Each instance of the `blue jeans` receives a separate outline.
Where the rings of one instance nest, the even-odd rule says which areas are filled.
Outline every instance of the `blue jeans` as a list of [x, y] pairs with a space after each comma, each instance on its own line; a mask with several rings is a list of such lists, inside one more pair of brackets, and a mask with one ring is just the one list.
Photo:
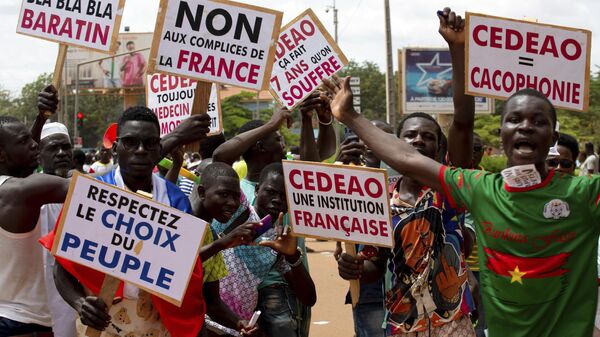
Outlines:
[[261, 311], [259, 322], [260, 329], [269, 337], [299, 337], [299, 328], [296, 297], [292, 294], [288, 286], [280, 285], [275, 286], [270, 286], [259, 290], [258, 304], [257, 309]]
[[385, 331], [382, 327], [385, 319], [385, 311], [383, 302], [367, 303], [363, 304], [359, 303], [353, 309], [353, 314], [356, 337], [385, 337]]
[[39, 333], [51, 333], [53, 328], [35, 324], [27, 323], [23, 323], [8, 319], [9, 318], [0, 317], [0, 336], [4, 337], [7, 336], [13, 336], [26, 334]]

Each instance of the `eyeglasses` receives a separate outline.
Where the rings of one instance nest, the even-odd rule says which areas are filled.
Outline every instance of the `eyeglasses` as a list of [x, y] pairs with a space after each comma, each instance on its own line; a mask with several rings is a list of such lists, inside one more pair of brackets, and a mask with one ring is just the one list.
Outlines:
[[138, 149], [141, 142], [145, 150], [152, 151], [159, 149], [161, 139], [158, 137], [154, 137], [150, 138], [142, 139], [132, 136], [127, 136], [123, 137], [118, 137], [117, 139], [120, 143], [126, 150], [131, 151]]
[[566, 159], [558, 159], [554, 158], [556, 159], [548, 159], [547, 162], [548, 166], [551, 167], [555, 168], [559, 166], [563, 168], [568, 169], [572, 168], [574, 164], [573, 161]]

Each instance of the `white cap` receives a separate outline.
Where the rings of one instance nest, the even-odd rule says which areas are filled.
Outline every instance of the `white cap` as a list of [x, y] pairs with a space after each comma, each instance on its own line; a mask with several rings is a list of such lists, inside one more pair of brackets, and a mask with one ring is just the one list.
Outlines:
[[69, 137], [69, 134], [66, 126], [60, 123], [54, 122], [50, 122], [52, 123], [48, 123], [44, 124], [41, 134], [41, 138], [39, 139], [43, 139], [51, 135], [56, 134], [63, 134]]

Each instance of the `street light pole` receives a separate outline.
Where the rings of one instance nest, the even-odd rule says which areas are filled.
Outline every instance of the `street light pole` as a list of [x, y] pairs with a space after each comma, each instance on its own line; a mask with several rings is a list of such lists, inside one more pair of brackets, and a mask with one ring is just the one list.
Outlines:
[[333, 0], [333, 5], [330, 5], [326, 6], [326, 10], [325, 8], [326, 14], [331, 9], [333, 12], [334, 33], [334, 39], [337, 44], [338, 42], [338, 10], [336, 6], [336, 2], [337, 1]]
[[393, 66], [392, 46], [391, 39], [391, 32], [390, 15], [389, 0], [384, 0], [386, 45], [386, 99], [387, 103], [386, 108], [386, 122], [393, 126], [396, 126], [396, 94], [394, 77]]

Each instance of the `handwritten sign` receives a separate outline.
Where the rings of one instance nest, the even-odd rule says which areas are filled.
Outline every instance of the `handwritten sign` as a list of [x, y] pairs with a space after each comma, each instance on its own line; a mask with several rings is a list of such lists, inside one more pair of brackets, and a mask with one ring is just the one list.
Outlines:
[[23, 0], [17, 29], [18, 33], [32, 36], [69, 45], [78, 46], [103, 52], [114, 52], [118, 47], [117, 38], [122, 17], [125, 0]]
[[393, 247], [393, 239], [387, 185], [387, 176], [385, 170], [341, 165], [317, 164], [311, 162], [293, 161], [283, 161], [287, 199], [289, 208], [289, 212], [294, 234], [301, 236], [314, 237], [386, 247]]
[[224, 0], [161, 0], [148, 69], [152, 72], [160, 72], [193, 78], [209, 82], [223, 83], [256, 90], [267, 88], [273, 62], [275, 46], [283, 13], [265, 8]]
[[[147, 75], [147, 85], [146, 89], [147, 105], [157, 116], [159, 120], [161, 136], [162, 137], [168, 134], [184, 120], [191, 116], [194, 97], [196, 90], [196, 81], [181, 77], [162, 74]], [[218, 86], [213, 83], [211, 89], [210, 97], [207, 112], [211, 119], [210, 134], [216, 134], [222, 132], [222, 121], [221, 108], [219, 98]]]
[[283, 27], [278, 41], [275, 56], [275, 62], [270, 81], [272, 94], [280, 100], [288, 109], [292, 109], [315, 90], [321, 83], [323, 78], [328, 78], [339, 71], [344, 66], [348, 64], [348, 60], [310, 8]]
[[192, 272], [208, 225], [198, 218], [141, 196], [98, 181], [81, 174], [77, 174], [72, 178], [71, 183], [52, 249], [52, 254], [134, 284], [176, 305], [180, 306]]
[[466, 93], [474, 95], [480, 95], [505, 99], [520, 89], [529, 88], [542, 92], [555, 106], [573, 110], [587, 111], [589, 103], [589, 90], [591, 31], [515, 20], [472, 13], [466, 13], [466, 21], [468, 36], [467, 40]]

